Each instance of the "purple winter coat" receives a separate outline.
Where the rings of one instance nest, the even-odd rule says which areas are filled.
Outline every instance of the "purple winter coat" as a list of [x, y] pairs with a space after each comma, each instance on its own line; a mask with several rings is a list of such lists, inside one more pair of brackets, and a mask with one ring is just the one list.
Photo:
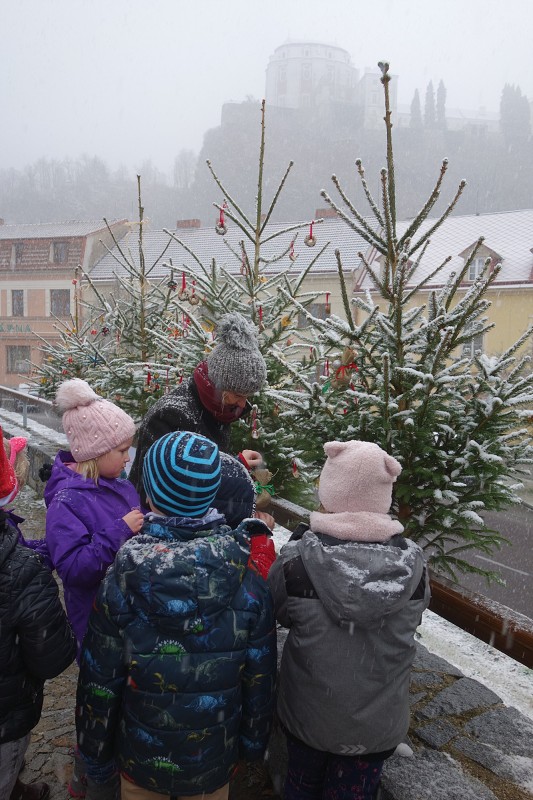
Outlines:
[[140, 507], [140, 499], [132, 483], [124, 479], [108, 479], [100, 477], [97, 484], [92, 480], [86, 479], [66, 465], [75, 461], [69, 451], [58, 451], [51, 474], [45, 488], [44, 497], [47, 508], [46, 521], [46, 538], [51, 559], [64, 587], [66, 612], [78, 642], [78, 654], [85, 634], [92, 605], [101, 581], [121, 545], [134, 534], [121, 518], [134, 509]]

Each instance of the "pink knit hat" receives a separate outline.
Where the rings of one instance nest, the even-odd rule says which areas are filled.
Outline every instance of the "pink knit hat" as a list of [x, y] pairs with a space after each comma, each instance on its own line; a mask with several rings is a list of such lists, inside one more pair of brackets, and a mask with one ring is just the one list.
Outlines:
[[328, 457], [321, 473], [318, 492], [319, 498], [325, 510], [331, 513], [348, 512], [367, 512], [385, 514], [389, 511], [392, 500], [392, 486], [401, 471], [401, 466], [398, 461], [373, 443], [361, 441], [350, 441], [344, 442], [334, 441], [324, 444], [324, 451]]
[[107, 453], [133, 436], [135, 431], [134, 421], [130, 416], [113, 403], [102, 398], [95, 393], [86, 381], [76, 378], [61, 383], [57, 391], [55, 401], [59, 411], [63, 414], [62, 422], [74, 460], [80, 462], [91, 460]]

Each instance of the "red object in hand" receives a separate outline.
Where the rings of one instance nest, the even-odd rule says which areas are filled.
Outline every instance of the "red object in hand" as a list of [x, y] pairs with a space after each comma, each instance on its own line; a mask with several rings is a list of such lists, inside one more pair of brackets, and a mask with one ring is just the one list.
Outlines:
[[248, 564], [253, 570], [254, 566], [256, 570], [266, 581], [270, 568], [276, 559], [276, 555], [274, 543], [271, 537], [266, 534], [252, 535], [250, 542], [250, 556]]

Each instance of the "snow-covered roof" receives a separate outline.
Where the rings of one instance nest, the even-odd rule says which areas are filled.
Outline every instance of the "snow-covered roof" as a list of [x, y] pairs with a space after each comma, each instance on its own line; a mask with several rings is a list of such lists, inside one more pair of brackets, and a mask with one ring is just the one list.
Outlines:
[[[34, 223], [6, 224], [0, 225], [0, 240], [57, 238], [68, 237], [85, 236], [107, 230], [105, 223], [101, 219], [97, 221], [71, 221], [48, 223]], [[111, 225], [116, 224], [117, 220], [114, 220], [109, 223]]]
[[[265, 266], [264, 271], [268, 273], [276, 273], [291, 267], [291, 271], [296, 275], [313, 260], [324, 245], [331, 242], [312, 268], [312, 274], [338, 272], [334, 250], [339, 247], [342, 251], [343, 269], [348, 272], [358, 267], [359, 261], [358, 252], [366, 252], [368, 246], [364, 239], [355, 233], [339, 218], [324, 218], [323, 222], [314, 224], [312, 233], [317, 243], [311, 248], [303, 242], [310, 232], [308, 226], [295, 230], [286, 230], [299, 223], [272, 223], [267, 226], [263, 239], [282, 231], [277, 238], [261, 246], [261, 255], [268, 260], [280, 255], [289, 247], [292, 239], [296, 236], [294, 247], [295, 262], [290, 260], [288, 252], [283, 258]], [[234, 256], [229, 247], [240, 254], [240, 242], [244, 239], [248, 257], [253, 259], [253, 245], [236, 225], [227, 219], [227, 232], [223, 237], [215, 232], [215, 226], [199, 228], [183, 228], [172, 232], [199, 258], [204, 267], [209, 268], [213, 257], [219, 267], [224, 267], [235, 274], [241, 270], [241, 261]], [[150, 279], [159, 279], [168, 275], [168, 265], [170, 258], [175, 269], [185, 265], [191, 269], [197, 269], [197, 263], [178, 242], [172, 240], [169, 247], [150, 275]], [[163, 231], [143, 231], [143, 247], [147, 268], [157, 261], [169, 241], [169, 236]], [[110, 280], [117, 274], [124, 274], [115, 257], [121, 258], [116, 246], [111, 254], [107, 254], [95, 264], [90, 273], [92, 280]], [[131, 230], [120, 243], [120, 247], [138, 267], [138, 233]]]
[[[452, 271], [457, 272], [463, 268], [465, 255], [470, 254], [478, 239], [484, 237], [483, 246], [500, 257], [502, 269], [495, 282], [497, 286], [533, 284], [533, 209], [477, 215], [450, 216], [430, 238], [430, 243], [419, 267], [411, 281], [411, 285], [418, 283], [423, 276], [430, 273], [450, 255], [452, 259], [427, 286], [439, 286], [444, 283]], [[427, 219], [412, 240], [413, 245], [435, 224], [435, 219]], [[371, 282], [365, 274], [357, 288], [361, 289], [372, 288]], [[379, 253], [373, 250], [369, 261], [374, 267], [379, 269], [378, 263]], [[408, 226], [409, 222], [400, 222], [397, 226], [397, 232], [400, 237]], [[412, 259], [419, 255], [417, 250]], [[483, 250], [479, 256], [486, 255]]]

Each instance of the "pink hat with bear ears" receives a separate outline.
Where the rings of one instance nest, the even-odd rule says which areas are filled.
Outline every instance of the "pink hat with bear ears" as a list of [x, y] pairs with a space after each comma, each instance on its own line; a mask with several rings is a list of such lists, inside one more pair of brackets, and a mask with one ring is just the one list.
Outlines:
[[324, 510], [329, 513], [311, 512], [311, 528], [342, 539], [362, 541], [383, 541], [404, 530], [402, 524], [388, 516], [392, 500], [392, 487], [402, 469], [400, 463], [374, 443], [354, 440], [345, 442], [334, 441], [324, 444], [327, 459], [320, 476], [318, 495]]

